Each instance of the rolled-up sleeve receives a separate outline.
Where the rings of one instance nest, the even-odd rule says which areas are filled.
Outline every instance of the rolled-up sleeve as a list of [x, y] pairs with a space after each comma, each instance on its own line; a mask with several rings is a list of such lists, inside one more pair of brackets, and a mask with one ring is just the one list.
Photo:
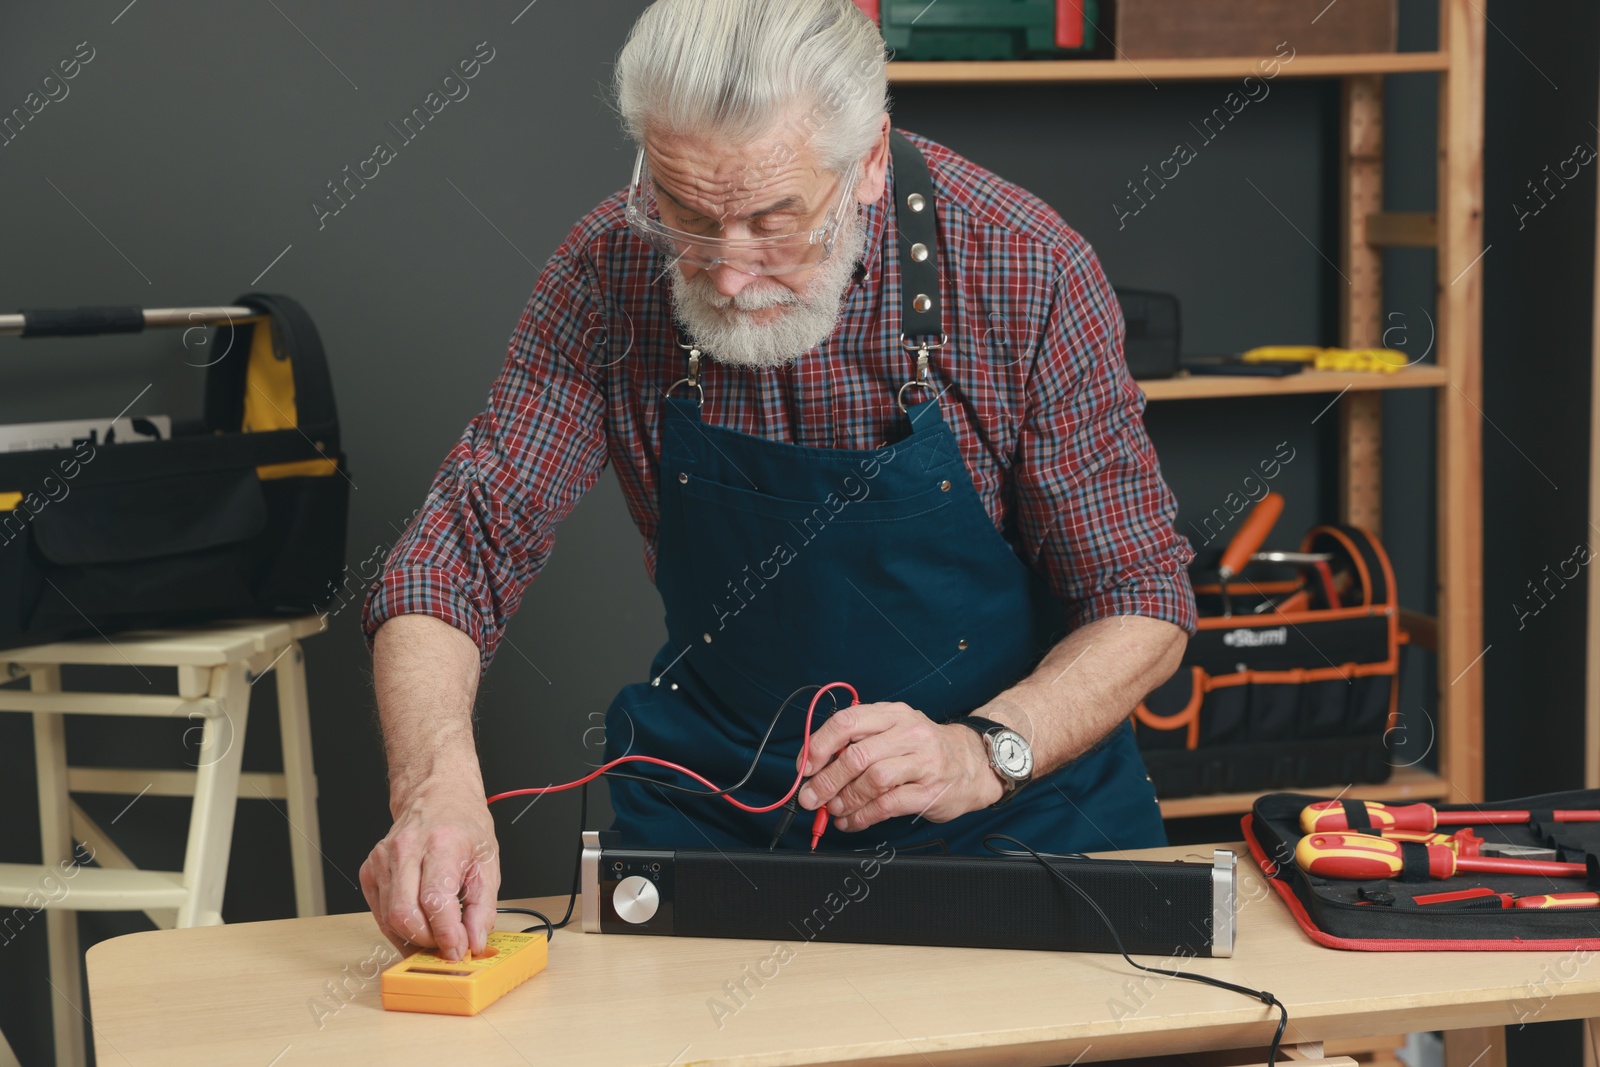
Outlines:
[[[424, 503], [389, 554], [381, 575], [369, 587], [363, 610], [363, 633], [370, 650], [377, 629], [388, 619], [405, 613], [436, 616], [470, 636], [480, 650], [480, 669], [486, 670], [524, 591], [550, 557], [557, 526], [598, 479], [607, 461], [603, 394], [583, 363], [585, 327], [594, 322], [593, 276], [576, 248], [576, 230], [544, 266], [510, 343], [506, 359], [482, 411], [472, 419], [437, 471]], [[418, 381], [418, 403], [426, 402], [426, 382]], [[454, 373], [448, 363], [440, 363], [438, 374]]]
[[1194, 634], [1198, 617], [1187, 567], [1195, 551], [1175, 527], [1177, 501], [1162, 478], [1157, 458], [1142, 421], [1146, 398], [1128, 373], [1123, 352], [1122, 314], [1092, 249], [1074, 234], [1072, 241], [1056, 249], [1056, 276], [1027, 391], [1027, 412], [1020, 428], [1015, 479], [1022, 546], [1066, 607], [1073, 630], [1106, 616], [1135, 615], [1164, 619]]

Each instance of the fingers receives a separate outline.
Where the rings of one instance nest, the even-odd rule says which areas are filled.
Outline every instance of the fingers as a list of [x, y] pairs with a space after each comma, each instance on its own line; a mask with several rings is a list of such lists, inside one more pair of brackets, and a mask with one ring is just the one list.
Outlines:
[[939, 785], [931, 782], [919, 781], [898, 786], [878, 796], [848, 816], [847, 824], [839, 828], [854, 831], [864, 829], [890, 818], [907, 815], [919, 815], [934, 823], [946, 822], [963, 812], [959, 809], [949, 810], [940, 802], [953, 795], [950, 782]]
[[380, 868], [380, 850], [381, 845], [372, 852], [359, 870], [359, 878], [364, 896], [371, 911], [380, 928], [380, 932], [402, 953], [408, 953], [413, 946], [402, 936], [396, 934], [387, 922], [383, 893], [377, 872]]
[[445, 959], [458, 960], [468, 954], [468, 936], [462, 921], [461, 900], [464, 878], [471, 859], [451, 850], [447, 852], [431, 851], [424, 855], [420, 870], [418, 899], [422, 913], [426, 918], [432, 943], [437, 946], [437, 954]]
[[462, 917], [471, 953], [476, 956], [483, 954], [487, 941], [487, 933], [494, 928], [500, 878], [497, 857], [491, 853], [486, 859], [481, 857], [469, 867], [463, 890], [465, 906]]
[[837, 713], [813, 735], [808, 765], [813, 775], [800, 794], [800, 805], [810, 810], [825, 806], [846, 786], [876, 761], [908, 754], [927, 742], [918, 732], [923, 727], [932, 725], [925, 715], [903, 704], [857, 705]]
[[865, 704], [846, 707], [836, 712], [812, 733], [809, 746], [809, 758], [805, 773], [814, 774], [851, 743], [889, 728], [903, 713], [913, 711], [905, 704]]
[[829, 804], [829, 812], [843, 822], [835, 822], [838, 829], [858, 829], [871, 824], [863, 823], [857, 826], [853, 817], [874, 800], [900, 786], [919, 781], [926, 777], [929, 768], [926, 760], [912, 754], [875, 761], [843, 788]]
[[433, 948], [436, 944], [429, 931], [429, 926], [418, 905], [418, 890], [421, 872], [420, 851], [410, 846], [408, 837], [391, 830], [391, 834], [375, 851], [375, 856], [381, 850], [387, 863], [378, 872], [381, 911], [379, 915], [380, 925], [386, 925], [393, 938], [398, 937], [409, 944], [405, 950], [409, 951], [419, 946]]

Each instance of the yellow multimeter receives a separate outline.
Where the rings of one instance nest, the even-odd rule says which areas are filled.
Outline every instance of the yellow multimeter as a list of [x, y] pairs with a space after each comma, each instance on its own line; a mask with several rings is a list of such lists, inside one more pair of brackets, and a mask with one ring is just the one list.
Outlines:
[[385, 1010], [460, 1015], [474, 1015], [543, 969], [548, 961], [548, 939], [545, 932], [525, 933], [490, 931], [484, 954], [451, 961], [428, 952], [418, 952], [387, 968], [381, 976], [381, 1001]]

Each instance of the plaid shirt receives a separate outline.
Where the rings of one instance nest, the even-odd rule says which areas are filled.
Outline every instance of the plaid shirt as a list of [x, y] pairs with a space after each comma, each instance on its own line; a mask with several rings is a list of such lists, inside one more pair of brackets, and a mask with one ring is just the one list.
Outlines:
[[[929, 139], [906, 134], [925, 154], [934, 183], [946, 346], [932, 351], [931, 377], [974, 484], [994, 524], [1064, 602], [1072, 628], [1119, 613], [1162, 618], [1194, 633], [1197, 613], [1186, 569], [1194, 550], [1174, 528], [1176, 507], [1141, 421], [1146, 399], [1125, 368], [1122, 316], [1091, 247], [1041, 200]], [[644, 564], [653, 581], [657, 543], [658, 416], [664, 392], [687, 371], [672, 319], [665, 260], [627, 229], [621, 191], [580, 219], [542, 270], [486, 403], [444, 460], [421, 510], [393, 549], [363, 608], [366, 640], [389, 617], [413, 612], [438, 617], [474, 638], [485, 670], [525, 588], [549, 559], [558, 524], [612, 463], [644, 542]], [[903, 420], [895, 393], [914, 372], [914, 355], [899, 342], [901, 287], [891, 195], [864, 208], [867, 243], [831, 337], [788, 368], [756, 371], [703, 360], [704, 420], [753, 435], [817, 449], [871, 449], [898, 438]]]

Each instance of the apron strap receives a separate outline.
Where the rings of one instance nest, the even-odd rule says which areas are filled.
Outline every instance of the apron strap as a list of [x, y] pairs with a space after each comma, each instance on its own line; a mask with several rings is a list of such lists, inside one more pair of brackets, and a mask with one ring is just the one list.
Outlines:
[[902, 340], [916, 339], [943, 340], [933, 186], [924, 155], [902, 133], [891, 128], [889, 139], [895, 174], [894, 187], [902, 294]]

